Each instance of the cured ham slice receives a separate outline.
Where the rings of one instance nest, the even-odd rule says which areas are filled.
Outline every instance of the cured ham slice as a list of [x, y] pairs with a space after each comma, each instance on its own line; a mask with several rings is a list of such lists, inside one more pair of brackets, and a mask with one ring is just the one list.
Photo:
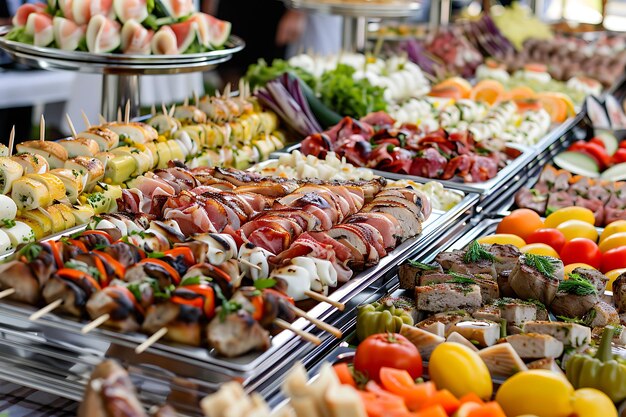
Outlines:
[[159, 0], [160, 5], [168, 15], [177, 19], [181, 17], [186, 16], [192, 13], [194, 8], [193, 4], [193, 0]]
[[218, 48], [222, 47], [225, 44], [229, 37], [231, 32], [232, 26], [230, 22], [218, 19], [212, 16], [205, 14], [205, 18], [208, 22], [210, 33], [210, 40], [213, 47]]
[[90, 6], [91, 0], [71, 0], [70, 4], [72, 11], [72, 15], [74, 22], [80, 25], [83, 25], [88, 23], [91, 17], [91, 11]]
[[195, 204], [182, 210], [178, 209], [166, 209], [163, 217], [168, 220], [175, 220], [178, 224], [182, 232], [186, 235], [190, 235], [196, 233], [206, 233], [208, 232], [215, 233], [216, 231], [205, 210], [197, 204]]
[[188, 20], [180, 23], [173, 24], [170, 26], [176, 37], [177, 44], [177, 48], [180, 53], [184, 53], [191, 45], [197, 38], [198, 30], [198, 25], [197, 21], [192, 21]]
[[202, 46], [211, 47], [211, 35], [210, 31], [209, 20], [210, 16], [204, 13], [194, 13], [186, 22], [193, 22], [197, 24], [197, 37]]
[[73, 21], [74, 20], [73, 11], [73, 0], [58, 0], [58, 5], [62, 12], [64, 17], [68, 19]]
[[174, 55], [178, 53], [177, 39], [175, 34], [171, 27], [167, 26], [162, 26], [154, 35], [151, 41], [151, 47], [153, 54], [158, 55]]
[[118, 18], [124, 23], [132, 19], [142, 23], [149, 15], [147, 5], [147, 0], [113, 0], [113, 8]]
[[145, 195], [151, 198], [155, 195], [175, 195], [176, 193], [174, 188], [161, 178], [154, 174], [150, 175], [146, 174], [137, 178], [134, 186], [138, 189]]
[[87, 45], [89, 52], [98, 53], [111, 52], [119, 47], [121, 42], [120, 29], [119, 23], [101, 15], [91, 18], [87, 27]]
[[68, 51], [72, 51], [76, 50], [81, 40], [85, 35], [85, 27], [77, 25], [76, 23], [68, 19], [60, 17], [54, 17], [53, 22], [53, 26], [54, 38], [58, 48]]
[[96, 16], [101, 15], [111, 18], [113, 17], [113, 0], [90, 0], [89, 4], [90, 10], [90, 16], [92, 17]]
[[25, 32], [33, 37], [33, 45], [42, 47], [50, 45], [54, 40], [54, 35], [52, 19], [49, 15], [42, 13], [32, 13], [28, 15]]
[[13, 26], [18, 27], [22, 27], [26, 25], [29, 15], [33, 13], [42, 13], [45, 11], [46, 7], [44, 3], [36, 3], [32, 4], [28, 3], [22, 5], [18, 8], [16, 13], [12, 20]]
[[151, 41], [154, 35], [154, 32], [145, 28], [135, 20], [131, 19], [124, 24], [121, 33], [121, 39], [122, 51], [126, 54], [138, 54], [145, 55], [150, 54], [151, 48]]

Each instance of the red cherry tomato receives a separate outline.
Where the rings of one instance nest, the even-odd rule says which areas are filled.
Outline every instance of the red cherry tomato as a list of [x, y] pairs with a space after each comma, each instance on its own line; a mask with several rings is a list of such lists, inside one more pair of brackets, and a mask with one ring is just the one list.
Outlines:
[[613, 164], [614, 163], [621, 163], [626, 162], [626, 149], [624, 148], [619, 148], [612, 157]]
[[587, 264], [595, 268], [599, 268], [601, 263], [602, 255], [596, 243], [589, 239], [585, 238], [575, 238], [570, 241], [565, 243], [560, 253], [561, 259], [565, 265], [579, 262]]
[[354, 359], [354, 368], [369, 378], [374, 380], [380, 382], [379, 374], [382, 367], [388, 367], [407, 371], [413, 379], [421, 377], [423, 370], [422, 358], [417, 348], [403, 336], [399, 334], [376, 334], [366, 338], [358, 347]]
[[564, 235], [560, 230], [553, 228], [544, 228], [536, 230], [532, 233], [525, 239], [527, 244], [536, 243], [543, 243], [548, 245], [552, 247], [555, 251], [560, 253], [562, 249], [566, 242], [566, 239]]
[[606, 146], [602, 140], [598, 137], [593, 137], [589, 142], [589, 143], [593, 143], [600, 146], [604, 149], [606, 150]]
[[602, 255], [601, 267], [601, 271], [604, 273], [615, 269], [626, 268], [626, 246], [622, 246], [609, 250]]

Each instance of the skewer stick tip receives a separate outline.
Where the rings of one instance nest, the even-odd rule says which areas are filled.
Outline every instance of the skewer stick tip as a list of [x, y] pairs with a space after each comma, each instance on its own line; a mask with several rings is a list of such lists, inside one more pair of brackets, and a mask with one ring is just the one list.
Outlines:
[[262, 268], [258, 265], [254, 264], [247, 260], [243, 258], [239, 258], [239, 262], [240, 262], [250, 267], [260, 271]]
[[279, 318], [276, 318], [273, 322], [276, 326], [284, 330], [289, 330], [291, 331], [303, 339], [315, 345], [321, 345], [321, 339], [302, 330], [296, 328], [286, 321]]
[[340, 311], [344, 311], [346, 305], [342, 303], [337, 301], [333, 300], [326, 296], [313, 291], [305, 291], [304, 294], [310, 298], [317, 301], [321, 302], [325, 302], [332, 305], [338, 309]]
[[130, 121], [130, 99], [128, 99], [125, 106], [125, 110], [124, 119], [125, 123], [129, 123]]
[[43, 142], [45, 139], [45, 119], [43, 115], [43, 113], [40, 118], [40, 136], [39, 140]]
[[72, 121], [68, 113], [66, 113], [66, 120], [70, 129], [72, 136], [75, 140], [77, 137], [77, 133]]
[[104, 323], [108, 320], [109, 320], [110, 316], [107, 312], [101, 316], [93, 320], [84, 326], [81, 330], [81, 334], [86, 334], [98, 327]]
[[10, 133], [8, 147], [8, 155], [9, 157], [12, 156], [14, 143], [15, 137], [15, 125], [13, 125]]
[[318, 328], [331, 334], [335, 337], [339, 339], [344, 335], [341, 330], [335, 327], [316, 318], [309, 315], [308, 313], [294, 305], [288, 304], [289, 308], [298, 316], [304, 318], [314, 324]]
[[30, 315], [29, 320], [31, 321], [35, 321], [39, 319], [45, 315], [49, 313], [60, 306], [63, 302], [63, 301], [62, 297], [52, 302], [46, 306], [37, 311]]
[[147, 339], [142, 343], [135, 348], [135, 354], [141, 354], [164, 336], [167, 334], [168, 330], [165, 326], [156, 332]]
[[91, 125], [89, 119], [86, 114], [84, 110], [81, 110], [81, 113], [85, 126], [86, 129], [90, 129], [91, 127]]
[[9, 288], [2, 291], [0, 291], [0, 299], [6, 298], [7, 297], [15, 293], [17, 291], [13, 288]]

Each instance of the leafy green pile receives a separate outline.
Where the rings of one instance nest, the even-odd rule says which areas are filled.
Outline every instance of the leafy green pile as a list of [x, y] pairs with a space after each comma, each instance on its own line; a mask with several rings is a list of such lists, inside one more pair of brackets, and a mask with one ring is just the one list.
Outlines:
[[354, 80], [353, 76], [356, 71], [354, 68], [344, 64], [339, 64], [336, 69], [324, 73], [321, 78], [317, 90], [320, 94], [321, 100], [325, 105], [342, 115], [358, 118], [362, 117], [372, 112], [387, 110], [387, 104], [384, 98], [384, 89], [381, 87], [373, 86], [367, 79]]
[[251, 88], [266, 86], [265, 85], [269, 82], [279, 77], [286, 72], [289, 72], [295, 75], [312, 88], [315, 88], [315, 77], [310, 73], [300, 68], [292, 66], [286, 61], [281, 59], [277, 59], [273, 60], [270, 66], [264, 59], [260, 59], [257, 63], [250, 66], [247, 71], [245, 77]]

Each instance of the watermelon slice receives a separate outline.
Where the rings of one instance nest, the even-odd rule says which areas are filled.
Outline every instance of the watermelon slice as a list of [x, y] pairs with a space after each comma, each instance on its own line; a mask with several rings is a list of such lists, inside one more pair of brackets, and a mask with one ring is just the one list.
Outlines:
[[168, 26], [163, 26], [153, 35], [151, 42], [151, 47], [153, 54], [160, 55], [169, 55], [178, 54], [177, 41], [176, 35], [172, 29]]
[[34, 4], [28, 3], [22, 5], [18, 8], [16, 13], [12, 20], [13, 26], [18, 27], [22, 27], [26, 25], [29, 15], [33, 13], [43, 13], [46, 7], [44, 3], [36, 3]]
[[101, 53], [112, 52], [120, 46], [121, 40], [119, 23], [99, 14], [91, 19], [87, 27], [87, 34], [86, 32], [88, 50], [93, 53]]
[[126, 23], [128, 20], [133, 19], [138, 22], [142, 22], [149, 16], [147, 5], [147, 0], [113, 0], [113, 7], [117, 16], [122, 23]]
[[155, 0], [156, 9], [159, 13], [165, 17], [173, 17], [177, 19], [191, 14], [194, 10], [193, 0]]
[[60, 49], [68, 51], [73, 51], [77, 49], [81, 40], [85, 35], [85, 31], [84, 26], [80, 26], [68, 19], [61, 17], [54, 17], [53, 22], [53, 29], [54, 37], [57, 47]]
[[197, 25], [197, 37], [201, 45], [210, 49], [211, 45], [211, 36], [208, 17], [211, 17], [204, 13], [194, 13], [186, 22], [195, 22]]
[[146, 29], [141, 24], [136, 21], [131, 19], [124, 24], [121, 33], [121, 41], [122, 51], [126, 54], [139, 54], [146, 55], [150, 54], [151, 46], [151, 41], [155, 32]]
[[211, 44], [216, 48], [221, 48], [225, 44], [229, 37], [231, 32], [232, 24], [227, 21], [221, 20], [209, 15], [206, 15], [209, 23], [210, 36], [211, 40]]
[[188, 20], [187, 21], [170, 25], [170, 27], [176, 36], [178, 53], [185, 53], [192, 43], [196, 40], [198, 31], [198, 26], [197, 22]]
[[44, 47], [50, 45], [54, 40], [54, 36], [52, 19], [49, 15], [42, 13], [31, 13], [28, 17], [26, 24], [25, 32], [29, 35], [33, 36], [34, 41], [33, 42], [34, 45]]

